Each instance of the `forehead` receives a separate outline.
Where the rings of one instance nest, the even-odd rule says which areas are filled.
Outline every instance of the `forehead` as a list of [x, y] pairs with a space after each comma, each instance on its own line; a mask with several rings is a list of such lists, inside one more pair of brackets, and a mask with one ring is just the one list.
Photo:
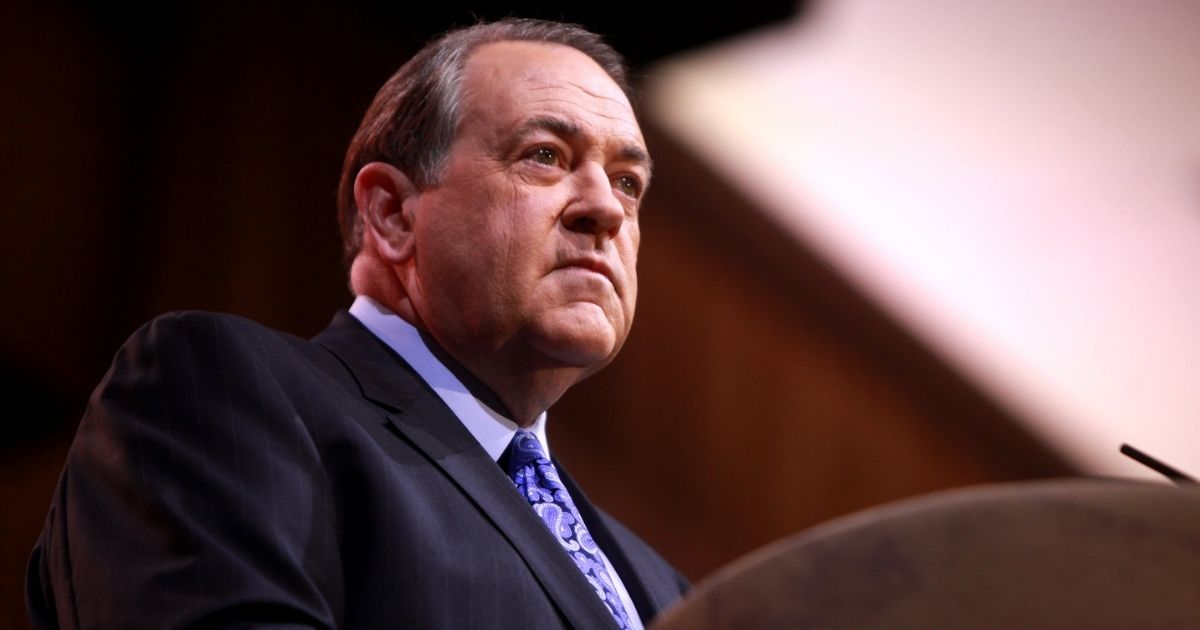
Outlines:
[[482, 45], [471, 54], [464, 69], [463, 90], [465, 98], [463, 124], [483, 124], [500, 133], [516, 128], [529, 119], [552, 115], [568, 118], [589, 132], [643, 143], [641, 132], [629, 102], [622, 90], [595, 61], [579, 50], [564, 45], [540, 42], [504, 41]]

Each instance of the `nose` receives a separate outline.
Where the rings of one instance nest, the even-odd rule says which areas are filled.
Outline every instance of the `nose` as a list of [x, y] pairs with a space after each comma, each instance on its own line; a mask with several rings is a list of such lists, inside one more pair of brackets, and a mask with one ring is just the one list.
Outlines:
[[573, 232], [589, 234], [599, 237], [604, 236], [612, 238], [617, 235], [625, 219], [625, 208], [614, 192], [607, 174], [599, 164], [588, 163], [579, 167], [572, 176], [576, 186], [575, 195], [563, 214], [562, 221], [566, 228]]

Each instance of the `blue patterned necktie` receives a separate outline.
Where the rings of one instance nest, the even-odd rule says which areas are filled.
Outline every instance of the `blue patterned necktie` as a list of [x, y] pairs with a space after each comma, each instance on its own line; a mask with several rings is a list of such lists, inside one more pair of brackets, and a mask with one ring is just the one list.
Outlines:
[[628, 614], [610, 578], [605, 562], [551, 461], [544, 454], [540, 443], [534, 433], [519, 429], [510, 447], [507, 471], [520, 492], [572, 559], [610, 611], [620, 628], [627, 629], [631, 627]]

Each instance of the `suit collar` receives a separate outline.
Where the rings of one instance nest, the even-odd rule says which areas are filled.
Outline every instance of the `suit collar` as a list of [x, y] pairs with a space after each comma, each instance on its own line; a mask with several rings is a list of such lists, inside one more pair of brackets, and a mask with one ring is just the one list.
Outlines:
[[380, 340], [370, 333], [359, 321], [343, 310], [337, 313], [328, 327], [312, 340], [325, 347], [335, 355], [357, 382], [365, 398], [392, 411], [399, 411], [409, 407], [416, 398], [422, 394], [426, 387], [416, 374]]
[[421, 452], [461, 490], [514, 546], [571, 626], [579, 628], [612, 628], [612, 617], [575, 565], [516, 491], [511, 481], [443, 402], [395, 353], [345, 311], [337, 313], [330, 327], [313, 339], [333, 352], [357, 382], [364, 397], [382, 407], [388, 421], [404, 440]]

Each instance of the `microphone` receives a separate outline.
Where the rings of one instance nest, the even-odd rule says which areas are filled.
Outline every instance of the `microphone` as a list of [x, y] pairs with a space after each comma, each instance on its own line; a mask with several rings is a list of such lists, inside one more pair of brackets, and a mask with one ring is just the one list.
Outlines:
[[1120, 452], [1125, 455], [1165, 476], [1178, 485], [1189, 485], [1198, 483], [1196, 479], [1129, 445], [1123, 443], [1120, 448]]

